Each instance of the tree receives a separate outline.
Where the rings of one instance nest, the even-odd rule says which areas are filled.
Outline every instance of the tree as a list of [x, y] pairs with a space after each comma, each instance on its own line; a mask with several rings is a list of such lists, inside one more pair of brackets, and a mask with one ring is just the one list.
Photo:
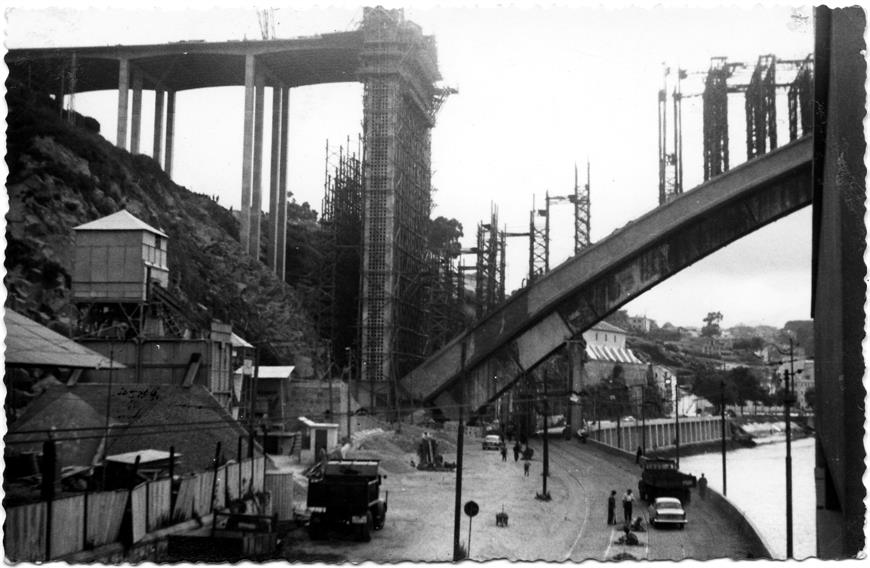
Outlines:
[[460, 255], [461, 246], [459, 241], [463, 234], [463, 228], [461, 223], [454, 218], [448, 219], [442, 216], [440, 216], [433, 220], [429, 220], [428, 233], [428, 246], [430, 251], [444, 251], [451, 257]]
[[626, 310], [618, 310], [605, 318], [605, 321], [626, 331], [630, 330], [630, 323], [629, 316]]
[[717, 337], [721, 335], [721, 330], [719, 324], [723, 319], [722, 313], [717, 311], [718, 312], [709, 312], [705, 318], [703, 318], [705, 325], [701, 330], [701, 335], [705, 337]]

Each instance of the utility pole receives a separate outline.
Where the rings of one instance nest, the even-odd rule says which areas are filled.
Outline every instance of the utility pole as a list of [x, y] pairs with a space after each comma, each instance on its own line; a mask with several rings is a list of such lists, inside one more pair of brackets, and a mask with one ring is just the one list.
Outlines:
[[786, 549], [787, 559], [793, 559], [793, 520], [792, 497], [792, 467], [791, 444], [791, 431], [790, 408], [792, 401], [790, 383], [794, 378], [794, 349], [793, 340], [790, 336], [789, 339], [790, 373], [786, 373], [785, 382], [785, 416], [786, 438]]
[[722, 482], [723, 496], [727, 496], [727, 480], [726, 457], [726, 433], [725, 410], [725, 398], [724, 394], [725, 390], [724, 384], [724, 380], [720, 380], [720, 392], [721, 432], [721, 446], [722, 468]]

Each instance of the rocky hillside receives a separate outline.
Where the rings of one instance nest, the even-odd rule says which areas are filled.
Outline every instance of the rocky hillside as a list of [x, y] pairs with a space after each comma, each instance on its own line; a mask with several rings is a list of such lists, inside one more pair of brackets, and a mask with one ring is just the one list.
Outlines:
[[264, 362], [291, 362], [314, 353], [314, 329], [297, 292], [270, 273], [266, 266], [244, 254], [238, 241], [238, 223], [233, 214], [206, 196], [194, 193], [174, 183], [150, 157], [131, 154], [112, 145], [96, 132], [100, 128], [94, 119], [79, 119], [80, 128], [61, 120], [49, 100], [9, 84], [7, 130], [8, 196], [6, 270], [7, 305], [60, 331], [65, 331], [74, 312], [69, 304], [74, 242], [73, 227], [125, 208], [145, 222], [169, 234], [169, 261], [172, 292], [189, 306], [205, 307], [212, 317], [232, 323], [236, 332], [253, 343], [268, 342], [279, 347], [263, 354]]

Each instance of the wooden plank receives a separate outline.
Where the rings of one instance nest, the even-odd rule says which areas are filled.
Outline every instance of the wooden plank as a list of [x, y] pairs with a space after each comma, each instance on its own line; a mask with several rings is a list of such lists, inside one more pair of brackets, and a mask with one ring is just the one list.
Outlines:
[[88, 495], [87, 514], [87, 529], [86, 542], [95, 547], [119, 541], [121, 526], [129, 496], [129, 491], [125, 490], [92, 493]]
[[73, 497], [55, 500], [52, 505], [51, 552], [52, 559], [80, 551], [84, 549], [84, 527], [85, 505], [84, 494]]
[[6, 519], [4, 525], [4, 535], [3, 540], [6, 560], [16, 562], [40, 562], [45, 560], [46, 506], [45, 502], [38, 503], [11, 508], [6, 510]]

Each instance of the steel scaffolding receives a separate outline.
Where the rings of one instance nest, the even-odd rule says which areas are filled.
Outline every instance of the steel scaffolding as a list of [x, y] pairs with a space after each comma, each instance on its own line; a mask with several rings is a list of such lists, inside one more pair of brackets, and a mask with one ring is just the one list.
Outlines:
[[732, 73], [725, 57], [713, 57], [706, 77], [703, 95], [703, 127], [704, 177], [705, 181], [728, 170], [729, 166], [728, 99], [728, 89], [727, 80]]
[[764, 55], [759, 57], [745, 94], [747, 159], [751, 159], [777, 148], [776, 105], [776, 57], [772, 55]]
[[420, 361], [426, 348], [423, 309], [426, 293], [424, 278], [426, 263], [425, 223], [430, 214], [430, 130], [434, 123], [434, 116], [446, 93], [433, 85], [439, 78], [434, 38], [422, 35], [419, 26], [405, 20], [402, 11], [379, 8], [365, 8], [362, 27], [364, 38], [359, 73], [364, 89], [364, 211], [361, 316], [361, 379], [370, 389], [369, 405], [374, 406], [397, 401], [396, 381]]
[[350, 347], [350, 353], [359, 353], [359, 292], [361, 253], [363, 176], [360, 145], [354, 154], [340, 146], [337, 151], [331, 152], [327, 141], [324, 192], [320, 225], [324, 236], [321, 261], [314, 264], [317, 273], [313, 279], [317, 291], [315, 322], [321, 338], [328, 340], [332, 349], [332, 361], [344, 361]]

